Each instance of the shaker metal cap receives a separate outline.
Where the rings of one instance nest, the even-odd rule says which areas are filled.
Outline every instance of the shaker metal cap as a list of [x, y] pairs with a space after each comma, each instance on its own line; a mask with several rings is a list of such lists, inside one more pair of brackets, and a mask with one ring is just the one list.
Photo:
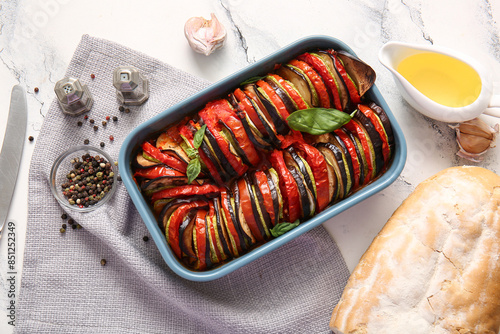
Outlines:
[[82, 85], [78, 78], [66, 77], [57, 82], [54, 88], [54, 90], [61, 108], [64, 113], [69, 115], [76, 116], [89, 111], [92, 107], [93, 103], [93, 99], [87, 85]]
[[149, 82], [147, 78], [142, 75], [138, 69], [132, 66], [120, 66], [114, 70], [113, 77], [113, 84], [117, 91], [117, 97], [122, 104], [131, 105], [140, 105], [148, 99], [149, 95]]

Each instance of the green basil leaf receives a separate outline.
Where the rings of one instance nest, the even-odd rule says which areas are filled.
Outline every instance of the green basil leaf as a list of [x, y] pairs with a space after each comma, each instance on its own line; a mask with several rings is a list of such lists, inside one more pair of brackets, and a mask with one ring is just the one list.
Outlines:
[[195, 149], [198, 149], [201, 145], [202, 144], [205, 133], [205, 131], [207, 127], [207, 125], [203, 125], [195, 134], [193, 140], [193, 145]]
[[296, 111], [289, 115], [287, 119], [289, 126], [294, 130], [305, 132], [314, 135], [319, 135], [331, 132], [339, 128], [350, 121], [352, 117], [347, 113], [331, 108], [310, 108]]
[[201, 158], [197, 157], [189, 161], [186, 172], [186, 174], [188, 178], [188, 184], [191, 184], [192, 181], [197, 178], [197, 177], [201, 171], [201, 164], [200, 159]]
[[296, 227], [301, 223], [299, 222], [301, 221], [297, 220], [293, 223], [284, 222], [276, 224], [270, 231], [273, 237], [278, 237], [291, 230]]
[[197, 157], [198, 155], [198, 150], [190, 147], [189, 147], [185, 149], [185, 153], [187, 154], [190, 159], [193, 159]]
[[265, 78], [265, 76], [255, 76], [246, 80], [241, 83], [240, 82], [240, 86], [244, 86], [245, 85], [254, 83]]

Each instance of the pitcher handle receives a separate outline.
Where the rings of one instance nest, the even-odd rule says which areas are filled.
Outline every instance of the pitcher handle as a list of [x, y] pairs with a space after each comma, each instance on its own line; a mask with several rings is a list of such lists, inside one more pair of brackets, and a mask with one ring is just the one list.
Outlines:
[[488, 106], [489, 107], [484, 110], [483, 114], [491, 116], [500, 118], [500, 95], [493, 95]]

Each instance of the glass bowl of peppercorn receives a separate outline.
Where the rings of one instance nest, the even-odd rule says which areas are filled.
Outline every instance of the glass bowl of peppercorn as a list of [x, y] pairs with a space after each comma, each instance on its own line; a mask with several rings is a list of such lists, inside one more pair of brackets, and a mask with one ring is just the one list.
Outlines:
[[51, 185], [51, 191], [60, 204], [66, 209], [84, 212], [93, 211], [106, 203], [113, 195], [116, 189], [117, 173], [116, 168], [110, 156], [105, 152], [97, 148], [86, 146], [78, 146], [69, 149], [61, 154], [55, 161], [52, 167], [50, 175]]

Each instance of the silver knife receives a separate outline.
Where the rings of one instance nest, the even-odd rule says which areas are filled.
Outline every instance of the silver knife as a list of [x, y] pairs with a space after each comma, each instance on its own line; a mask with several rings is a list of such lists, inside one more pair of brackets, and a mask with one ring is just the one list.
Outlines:
[[2, 149], [0, 152], [0, 236], [5, 223], [11, 202], [18, 173], [25, 139], [27, 120], [27, 104], [25, 91], [21, 86], [17, 85], [12, 88], [10, 107]]

